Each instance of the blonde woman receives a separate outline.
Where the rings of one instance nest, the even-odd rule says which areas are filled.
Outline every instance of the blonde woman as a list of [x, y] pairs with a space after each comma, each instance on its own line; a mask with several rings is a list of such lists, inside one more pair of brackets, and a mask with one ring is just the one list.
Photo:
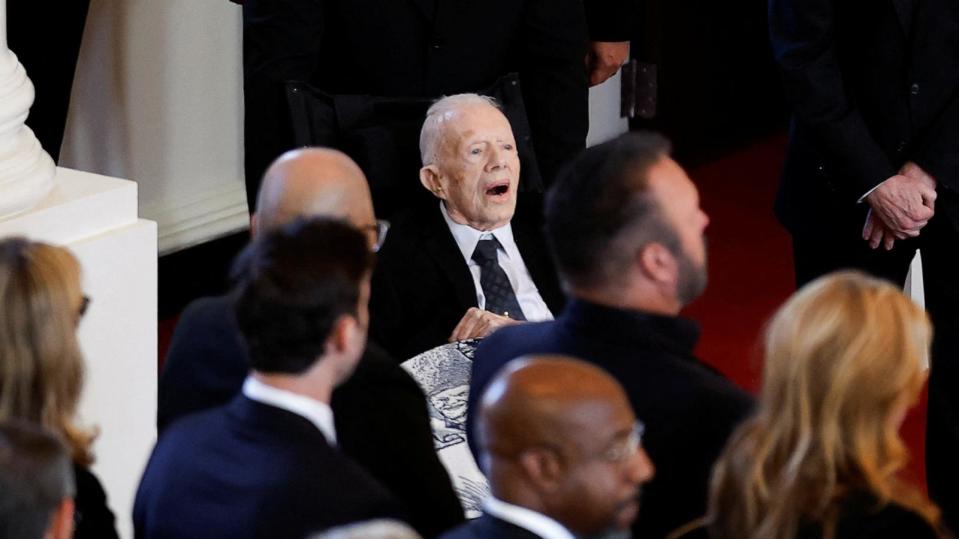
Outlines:
[[775, 314], [766, 333], [763, 389], [756, 414], [736, 430], [714, 469], [707, 525], [709, 536], [717, 539], [856, 538], [939, 538], [937, 508], [913, 488], [899, 481], [897, 475], [909, 458], [898, 431], [908, 409], [916, 400], [926, 377], [921, 366], [930, 345], [931, 329], [925, 313], [893, 286], [856, 272], [841, 272], [821, 278], [801, 289]]
[[0, 420], [19, 419], [40, 424], [59, 436], [71, 452], [77, 480], [75, 538], [115, 538], [114, 518], [107, 506], [102, 486], [88, 468], [93, 460], [91, 449], [94, 433], [76, 424], [75, 413], [83, 382], [84, 366], [76, 335], [76, 329], [89, 303], [81, 288], [79, 263], [67, 249], [19, 238], [0, 239]]

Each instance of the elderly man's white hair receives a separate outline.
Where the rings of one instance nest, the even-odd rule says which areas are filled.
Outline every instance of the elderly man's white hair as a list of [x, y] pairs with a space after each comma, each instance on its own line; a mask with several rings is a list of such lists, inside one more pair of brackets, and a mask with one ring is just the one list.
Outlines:
[[321, 533], [312, 535], [309, 539], [422, 539], [412, 528], [400, 521], [389, 519], [376, 519], [333, 528]]
[[433, 164], [436, 157], [436, 151], [443, 124], [453, 113], [462, 108], [479, 105], [487, 105], [501, 111], [500, 106], [494, 98], [473, 93], [465, 93], [442, 97], [431, 105], [427, 112], [426, 117], [421, 131], [419, 144], [421, 155], [422, 165]]

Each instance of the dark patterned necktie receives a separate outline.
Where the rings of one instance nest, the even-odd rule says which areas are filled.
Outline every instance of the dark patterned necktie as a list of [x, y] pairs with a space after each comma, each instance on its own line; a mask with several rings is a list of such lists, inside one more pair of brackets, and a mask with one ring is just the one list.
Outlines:
[[480, 282], [485, 298], [485, 310], [509, 317], [515, 320], [526, 320], [505, 272], [499, 265], [497, 252], [500, 245], [497, 239], [493, 238], [480, 239], [471, 258], [480, 266]]

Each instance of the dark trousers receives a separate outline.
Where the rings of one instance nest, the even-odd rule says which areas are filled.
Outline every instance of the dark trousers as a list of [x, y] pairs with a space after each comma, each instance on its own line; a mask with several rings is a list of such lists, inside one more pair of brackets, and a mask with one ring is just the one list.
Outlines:
[[926, 308], [934, 325], [934, 334], [931, 357], [926, 445], [927, 482], [932, 499], [939, 505], [950, 529], [959, 529], [959, 194], [940, 187], [935, 216], [923, 230], [918, 238], [897, 242], [892, 251], [870, 249], [860, 235], [865, 217], [865, 209], [829, 232], [793, 234], [795, 266], [798, 287], [825, 273], [845, 268], [859, 269], [902, 286], [916, 248], [921, 250]]

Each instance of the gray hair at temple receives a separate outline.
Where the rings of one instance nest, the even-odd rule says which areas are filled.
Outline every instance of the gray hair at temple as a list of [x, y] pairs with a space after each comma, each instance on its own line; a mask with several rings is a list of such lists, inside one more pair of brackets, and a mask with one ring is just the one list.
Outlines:
[[44, 537], [64, 500], [74, 497], [76, 489], [72, 463], [63, 444], [50, 433], [38, 425], [18, 420], [13, 420], [0, 423], [0, 538], [39, 539]]
[[436, 156], [438, 143], [444, 122], [450, 118], [451, 114], [460, 109], [471, 106], [487, 105], [501, 111], [500, 105], [494, 98], [473, 93], [465, 93], [442, 97], [432, 104], [428, 110], [421, 130], [419, 144], [422, 162], [424, 166], [434, 163]]

